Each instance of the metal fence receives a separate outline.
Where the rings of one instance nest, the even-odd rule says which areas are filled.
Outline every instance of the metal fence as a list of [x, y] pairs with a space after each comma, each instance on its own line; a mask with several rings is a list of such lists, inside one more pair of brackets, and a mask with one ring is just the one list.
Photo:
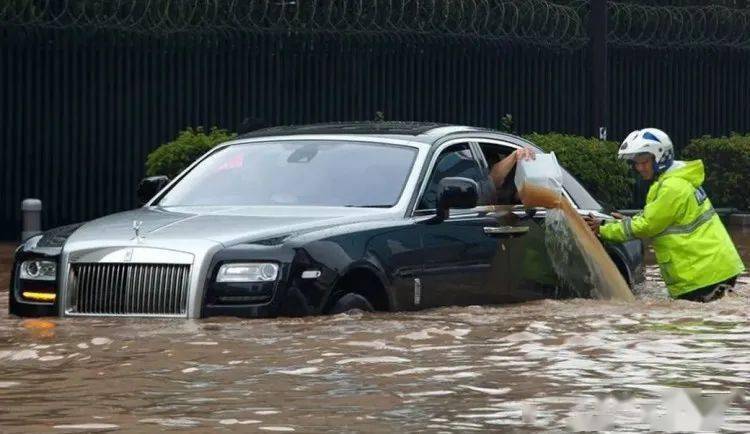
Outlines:
[[[412, 0], [382, 2], [368, 1], [98, 0], [6, 0], [0, 4], [0, 195], [0, 239], [15, 239], [20, 231], [20, 199], [37, 196], [45, 202], [44, 227], [86, 220], [135, 206], [135, 186], [144, 172], [146, 154], [187, 126], [218, 126], [233, 130], [247, 117], [262, 118], [269, 124], [372, 119], [381, 110], [387, 119], [424, 120], [497, 127], [504, 114], [512, 113], [518, 133], [551, 131], [592, 135], [592, 62], [588, 1]], [[750, 92], [750, 35], [748, 10], [721, 6], [656, 6], [640, 3], [609, 2], [606, 123], [610, 138], [617, 139], [636, 127], [657, 126], [669, 131], [680, 148], [693, 136], [750, 130], [750, 114], [745, 108]]]

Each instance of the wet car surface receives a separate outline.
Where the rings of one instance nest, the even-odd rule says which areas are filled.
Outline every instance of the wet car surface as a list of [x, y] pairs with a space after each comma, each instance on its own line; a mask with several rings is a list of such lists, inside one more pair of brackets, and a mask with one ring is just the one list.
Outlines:
[[[503, 306], [438, 308], [418, 312], [339, 315], [320, 317], [246, 320], [231, 318], [184, 320], [117, 318], [62, 318], [24, 319], [8, 316], [5, 293], [0, 293], [0, 432], [154, 431], [296, 431], [463, 432], [473, 430], [548, 430], [591, 428], [625, 431], [653, 429], [654, 417], [666, 417], [669, 409], [661, 394], [665, 387], [699, 389], [708, 394], [738, 393], [724, 410], [724, 432], [750, 431], [750, 402], [741, 398], [750, 388], [750, 275], [742, 276], [734, 294], [708, 305], [669, 300], [653, 264], [634, 304], [577, 299], [560, 301], [546, 300]], [[750, 260], [750, 231], [732, 231], [746, 265]], [[590, 419], [606, 397], [620, 406], [607, 406], [612, 415], [602, 427]], [[8, 247], [3, 253], [7, 270]]]
[[[489, 305], [545, 299], [594, 296], [585, 283], [560, 282], [553, 271], [554, 261], [545, 244], [545, 209], [525, 209], [518, 199], [511, 173], [498, 187], [489, 172], [496, 163], [522, 149], [542, 151], [523, 137], [481, 128], [417, 122], [353, 122], [270, 128], [247, 134], [214, 147], [170, 181], [164, 175], [143, 179], [138, 191], [144, 206], [85, 222], [50, 229], [27, 240], [17, 254], [9, 295], [9, 311], [21, 316], [110, 316], [199, 318], [215, 316], [264, 317], [330, 314], [357, 308], [369, 311], [410, 311], [443, 306]], [[573, 212], [611, 219], [602, 205], [564, 168], [559, 172], [560, 193]], [[627, 284], [639, 283], [644, 273], [641, 241], [633, 240], [604, 247]]]

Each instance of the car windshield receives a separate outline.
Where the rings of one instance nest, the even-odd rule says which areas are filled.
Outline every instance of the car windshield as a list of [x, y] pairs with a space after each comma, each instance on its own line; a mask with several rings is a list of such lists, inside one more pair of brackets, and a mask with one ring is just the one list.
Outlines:
[[398, 202], [418, 151], [414, 147], [362, 142], [298, 140], [242, 144], [229, 146], [210, 155], [197, 165], [157, 203], [162, 206], [242, 205], [291, 205], [373, 207], [391, 207]]

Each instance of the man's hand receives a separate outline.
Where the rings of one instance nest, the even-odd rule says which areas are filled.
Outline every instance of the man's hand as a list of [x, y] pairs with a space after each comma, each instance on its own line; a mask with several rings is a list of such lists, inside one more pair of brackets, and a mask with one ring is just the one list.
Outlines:
[[599, 229], [601, 225], [602, 221], [594, 217], [593, 213], [590, 213], [589, 216], [585, 216], [584, 219], [593, 233], [596, 235], [599, 235]]
[[521, 148], [519, 149], [518, 149], [513, 152], [515, 159], [516, 162], [524, 160], [528, 161], [529, 160], [534, 160], [535, 158], [535, 153], [532, 149], [526, 148]]
[[620, 220], [624, 218], [624, 215], [617, 212], [612, 212], [611, 215], [613, 217], [616, 219]]
[[496, 188], [500, 188], [504, 183], [506, 178], [518, 161], [525, 160], [531, 160], [535, 159], [535, 153], [532, 149], [520, 148], [498, 162], [494, 164], [490, 171], [490, 176]]

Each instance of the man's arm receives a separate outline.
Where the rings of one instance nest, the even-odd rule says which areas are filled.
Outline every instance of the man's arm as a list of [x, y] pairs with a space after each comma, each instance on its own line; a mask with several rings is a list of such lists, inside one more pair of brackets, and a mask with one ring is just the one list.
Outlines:
[[651, 238], [659, 234], [676, 221], [685, 213], [688, 201], [692, 196], [690, 187], [686, 185], [687, 181], [676, 179], [669, 179], [664, 181], [654, 201], [645, 205], [643, 212], [630, 219], [626, 218], [615, 222], [610, 222], [599, 227], [599, 234], [602, 239], [615, 242], [622, 242], [638, 238]]
[[525, 148], [521, 148], [516, 150], [512, 153], [497, 163], [493, 165], [490, 172], [490, 176], [496, 188], [501, 188], [503, 185], [508, 175], [519, 160], [531, 160], [535, 158], [535, 154], [533, 150]]

